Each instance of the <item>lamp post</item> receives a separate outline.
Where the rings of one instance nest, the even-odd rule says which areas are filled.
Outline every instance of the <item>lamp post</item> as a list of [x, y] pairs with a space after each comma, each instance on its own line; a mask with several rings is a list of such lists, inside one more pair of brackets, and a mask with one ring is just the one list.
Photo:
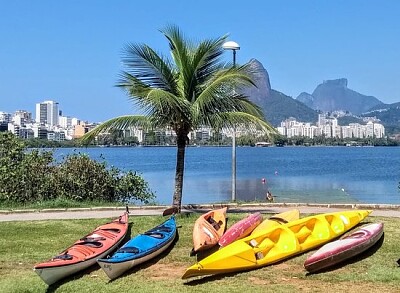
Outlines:
[[[236, 201], [236, 132], [235, 125], [233, 129], [232, 142], [232, 201]], [[233, 54], [233, 67], [235, 67], [236, 63], [236, 51], [240, 49], [240, 45], [233, 41], [228, 41], [223, 44], [223, 49], [228, 50], [232, 50]]]

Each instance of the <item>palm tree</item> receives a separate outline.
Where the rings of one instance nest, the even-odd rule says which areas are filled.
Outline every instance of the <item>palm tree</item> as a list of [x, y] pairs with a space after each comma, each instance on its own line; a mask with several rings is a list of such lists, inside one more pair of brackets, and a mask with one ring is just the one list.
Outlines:
[[202, 41], [195, 45], [184, 37], [177, 26], [169, 26], [161, 31], [168, 40], [172, 59], [168, 59], [144, 44], [130, 44], [125, 47], [122, 61], [126, 68], [121, 74], [117, 86], [125, 90], [131, 101], [137, 105], [143, 111], [144, 115], [137, 115], [123, 116], [111, 119], [98, 126], [84, 136], [84, 140], [91, 140], [101, 133], [107, 132], [115, 129], [125, 129], [129, 127], [142, 127], [146, 129], [164, 129], [169, 127], [176, 133], [177, 152], [175, 180], [175, 185], [172, 204], [180, 211], [182, 199], [183, 181], [185, 157], [185, 150], [188, 143], [188, 134], [200, 126], [223, 127], [232, 129], [237, 125], [245, 125], [248, 130], [262, 130], [267, 134], [275, 133], [274, 128], [264, 120], [261, 110], [240, 93], [244, 87], [255, 86], [252, 78], [253, 72], [249, 64], [233, 67], [229, 64], [221, 62], [223, 51], [222, 45], [226, 40], [227, 36]]

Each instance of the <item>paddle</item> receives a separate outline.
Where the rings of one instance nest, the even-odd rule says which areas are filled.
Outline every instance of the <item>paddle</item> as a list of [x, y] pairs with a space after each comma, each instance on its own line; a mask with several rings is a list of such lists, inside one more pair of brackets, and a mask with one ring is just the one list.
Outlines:
[[282, 218], [274, 216], [272, 216], [268, 219], [271, 220], [273, 220], [279, 223], [280, 224], [287, 224], [288, 222], [288, 221]]
[[168, 208], [164, 210], [162, 215], [164, 216], [173, 215], [177, 213], [178, 213], [179, 209], [175, 206]]

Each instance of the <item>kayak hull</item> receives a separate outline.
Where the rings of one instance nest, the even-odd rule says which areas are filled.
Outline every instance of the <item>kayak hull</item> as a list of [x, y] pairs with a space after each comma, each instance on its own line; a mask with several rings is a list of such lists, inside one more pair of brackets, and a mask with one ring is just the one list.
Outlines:
[[227, 209], [225, 206], [224, 208], [212, 210], [200, 216], [195, 222], [193, 229], [193, 246], [192, 253], [195, 254], [200, 251], [203, 251], [211, 248], [217, 245], [220, 238], [224, 233], [226, 229], [226, 215]]
[[260, 212], [250, 214], [250, 215], [234, 224], [223, 234], [218, 243], [222, 247], [226, 246], [228, 245], [236, 240], [243, 238], [249, 235], [262, 221], [262, 216]]
[[326, 269], [356, 256], [367, 250], [375, 244], [383, 236], [383, 223], [375, 223], [363, 227], [343, 238], [326, 244], [306, 259], [304, 266], [307, 271], [311, 273]]
[[256, 234], [267, 230], [273, 227], [279, 226], [283, 224], [297, 220], [300, 218], [300, 213], [298, 209], [294, 209], [292, 210], [287, 211], [277, 214], [276, 214], [271, 217], [270, 218], [263, 221], [252, 231], [251, 235], [256, 235]]
[[71, 246], [62, 252], [57, 256], [45, 262], [35, 265], [34, 270], [46, 284], [51, 285], [64, 278], [87, 268], [95, 264], [97, 259], [105, 257], [118, 247], [125, 237], [128, 230], [128, 213], [124, 213], [121, 217], [109, 223], [99, 226], [91, 233], [77, 241]]
[[98, 259], [97, 262], [110, 279], [115, 279], [130, 269], [159, 255], [168, 249], [173, 242], [177, 234], [177, 231], [175, 217], [171, 217], [170, 219], [142, 234], [137, 235], [126, 243], [113, 255], [109, 258], [103, 259]]

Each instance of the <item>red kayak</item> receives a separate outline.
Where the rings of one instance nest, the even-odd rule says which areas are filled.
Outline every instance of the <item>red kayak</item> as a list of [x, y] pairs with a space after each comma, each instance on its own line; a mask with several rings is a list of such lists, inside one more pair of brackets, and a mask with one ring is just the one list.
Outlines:
[[99, 226], [91, 233], [83, 237], [58, 255], [47, 261], [36, 265], [34, 270], [43, 280], [46, 284], [50, 285], [65, 277], [87, 268], [96, 263], [96, 260], [100, 258], [104, 258], [114, 250], [119, 245], [126, 235], [128, 230], [128, 213], [126, 212], [118, 218], [106, 224]]
[[223, 235], [220, 239], [218, 243], [221, 247], [227, 246], [228, 245], [236, 240], [243, 238], [251, 234], [252, 231], [261, 223], [263, 219], [261, 214], [262, 213], [258, 212], [257, 213], [251, 214], [247, 217], [239, 221], [230, 227]]
[[355, 256], [365, 251], [374, 245], [383, 235], [383, 223], [375, 223], [363, 227], [343, 238], [326, 244], [307, 258], [304, 264], [305, 269], [311, 273], [328, 268]]

